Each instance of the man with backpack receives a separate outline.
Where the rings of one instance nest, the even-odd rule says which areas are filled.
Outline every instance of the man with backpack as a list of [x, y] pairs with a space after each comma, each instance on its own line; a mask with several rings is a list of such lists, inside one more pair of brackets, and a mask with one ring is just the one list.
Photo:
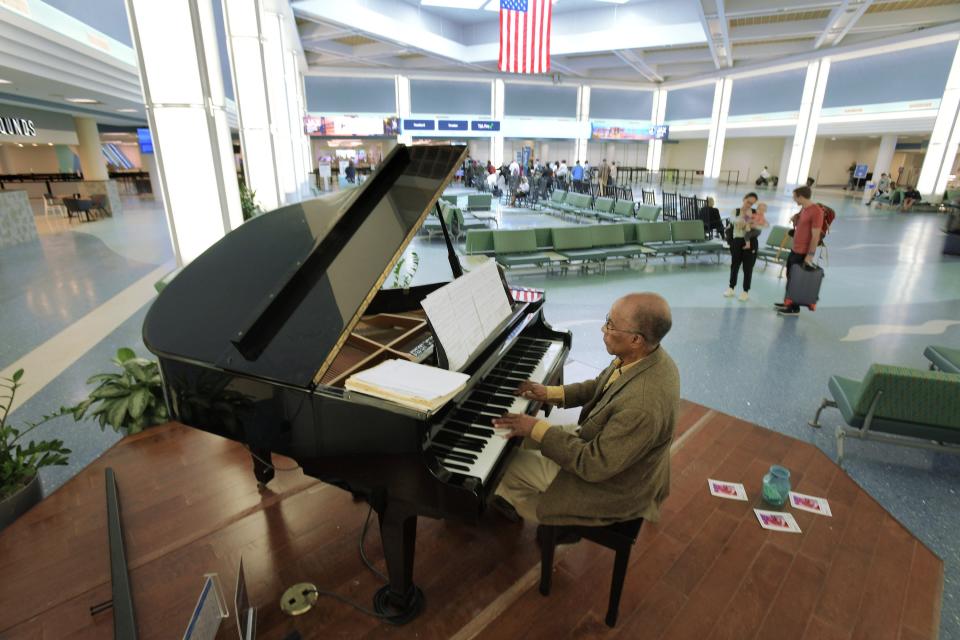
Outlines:
[[[787, 290], [789, 290], [791, 268], [794, 264], [812, 266], [817, 247], [821, 239], [825, 218], [824, 210], [821, 206], [811, 200], [812, 192], [809, 186], [801, 186], [793, 190], [793, 201], [801, 207], [800, 213], [795, 216], [795, 226], [793, 247], [786, 261]], [[784, 302], [774, 304], [780, 316], [791, 317], [799, 315], [801, 305], [794, 303], [788, 305]]]

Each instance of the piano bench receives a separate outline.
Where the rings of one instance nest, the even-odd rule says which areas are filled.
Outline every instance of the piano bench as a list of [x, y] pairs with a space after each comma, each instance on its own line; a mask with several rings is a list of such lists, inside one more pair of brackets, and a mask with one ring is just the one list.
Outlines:
[[607, 626], [612, 628], [616, 625], [621, 595], [632, 547], [637, 540], [643, 518], [602, 526], [560, 525], [540, 525], [538, 530], [541, 548], [541, 568], [540, 593], [545, 596], [549, 595], [552, 581], [552, 573], [554, 552], [557, 540], [564, 534], [578, 535], [583, 538], [614, 551], [615, 557], [608, 608], [605, 620]]

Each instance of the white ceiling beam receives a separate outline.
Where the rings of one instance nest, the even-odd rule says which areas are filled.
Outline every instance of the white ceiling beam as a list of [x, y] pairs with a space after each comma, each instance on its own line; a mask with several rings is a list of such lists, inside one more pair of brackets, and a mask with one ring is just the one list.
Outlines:
[[728, 24], [727, 18], [725, 12], [724, 0], [715, 0], [718, 21], [720, 26], [721, 40], [722, 46], [727, 67], [731, 67], [733, 63], [731, 52]]
[[645, 78], [650, 81], [657, 82], [662, 82], [663, 78], [659, 75], [639, 56], [630, 50], [615, 50], [612, 53], [622, 60], [625, 64], [632, 68], [639, 73]]
[[736, 18], [815, 10], [830, 9], [840, 4], [840, 0], [780, 0], [774, 3], [769, 0], [727, 0], [725, 7], [727, 18]]
[[748, 45], [734, 44], [733, 49], [733, 57], [735, 61], [756, 59], [773, 60], [788, 55], [803, 53], [811, 49], [811, 40], [798, 40], [800, 41], [781, 42], [783, 43], [774, 42], [763, 44], [756, 44]]
[[699, 63], [685, 63], [663, 64], [657, 65], [656, 70], [658, 74], [664, 77], [686, 76], [708, 72], [713, 68], [712, 62], [701, 62]]
[[826, 42], [829, 44], [832, 39], [840, 30], [838, 24], [845, 14], [849, 4], [849, 0], [842, 0], [841, 4], [833, 8], [825, 21], [824, 26], [821, 32], [814, 41], [814, 48], [818, 49]]
[[836, 46], [841, 42], [862, 17], [874, 2], [874, 0], [862, 0], [856, 10], [849, 15], [846, 23], [831, 44], [831, 46]]
[[649, 51], [644, 52], [644, 60], [651, 65], [655, 65], [663, 63], [684, 62], [697, 62], [710, 61], [713, 56], [708, 48], [700, 49], [681, 49], [677, 50], [669, 49], [665, 49]]
[[718, 69], [724, 66], [723, 61], [716, 45], [710, 22], [707, 18], [707, 10], [704, 6], [703, 2], [710, 2], [710, 0], [701, 0], [698, 2], [699, 16], [700, 20], [712, 59], [716, 69]]
[[729, 32], [730, 39], [734, 44], [739, 41], [772, 40], [800, 37], [818, 37], [823, 29], [823, 20], [806, 20], [787, 22], [780, 22], [765, 24], [756, 24], [737, 26], [732, 27]]
[[566, 64], [565, 62], [551, 56], [550, 64], [552, 69], [555, 69], [560, 72], [577, 77], [582, 77], [581, 73]]
[[871, 0], [843, 0], [839, 6], [833, 9], [827, 20], [823, 30], [814, 43], [814, 48], [818, 49], [824, 46], [834, 46], [840, 42], [874, 2]]
[[322, 22], [312, 21], [298, 25], [298, 31], [301, 41], [310, 41], [314, 40], [318, 41], [329, 40], [354, 34], [355, 33], [352, 29], [348, 29]]
[[910, 9], [869, 13], [862, 17], [853, 28], [853, 32], [872, 31], [881, 31], [911, 27], [916, 27], [960, 21], [960, 5], [945, 5], [918, 9]]

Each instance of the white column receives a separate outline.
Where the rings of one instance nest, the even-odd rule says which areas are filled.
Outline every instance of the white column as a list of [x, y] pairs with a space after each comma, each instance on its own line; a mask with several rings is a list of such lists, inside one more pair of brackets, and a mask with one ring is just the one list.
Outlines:
[[876, 182], [880, 179], [881, 173], [885, 173], [890, 174], [891, 165], [895, 151], [898, 137], [895, 135], [884, 135], [881, 139], [880, 145], [877, 156], [872, 168], [873, 181]]
[[[504, 97], [505, 85], [503, 80], [497, 79], [493, 81], [491, 96], [492, 94], [492, 109], [493, 119], [501, 122], [501, 130], [502, 128], [504, 113]], [[504, 137], [502, 132], [496, 135], [491, 137], [491, 152], [490, 154], [493, 164], [498, 167], [504, 162]]]
[[78, 140], [78, 154], [83, 175], [85, 181], [105, 181], [109, 179], [107, 167], [103, 154], [96, 120], [89, 117], [73, 117]]
[[716, 80], [712, 112], [704, 168], [704, 185], [715, 185], [720, 175], [728, 113], [733, 80], [729, 77]]
[[299, 189], [293, 158], [293, 138], [290, 131], [289, 114], [289, 103], [290, 95], [287, 88], [286, 49], [284, 41], [284, 16], [270, 2], [261, 6], [261, 34], [263, 41], [264, 62], [271, 131], [273, 138], [274, 160], [282, 205], [296, 200]]
[[918, 180], [917, 189], [925, 198], [942, 196], [952, 170], [960, 139], [960, 72], [960, 45], [958, 45], [939, 107], [937, 116]]
[[786, 172], [781, 171], [780, 186], [784, 192], [790, 192], [795, 186], [805, 184], [809, 173], [811, 159], [816, 137], [821, 108], [830, 68], [829, 57], [808, 64], [797, 124]]
[[282, 196], [274, 161], [275, 155], [273, 138], [270, 128], [270, 110], [267, 97], [267, 84], [261, 30], [260, 0], [223, 0], [225, 27], [237, 108], [241, 146], [243, 153], [244, 172], [248, 188], [255, 192], [256, 200], [267, 210], [273, 210], [282, 204]]
[[780, 163], [777, 169], [778, 185], [784, 182], [793, 146], [793, 138], [784, 138], [784, 145]]
[[[651, 120], [651, 125], [664, 125], [666, 105], [668, 94], [667, 90], [663, 89], [656, 89], [653, 94], [653, 98]], [[659, 170], [662, 153], [662, 148], [663, 144], [662, 140], [650, 140], [648, 143], [646, 168], [651, 171], [655, 171]]]
[[125, 0], [139, 67], [140, 78], [160, 176], [159, 190], [163, 198], [176, 259], [180, 265], [188, 263], [228, 232], [243, 223], [229, 127], [227, 121], [211, 0]]
[[590, 127], [589, 121], [591, 88], [581, 84], [578, 88], [577, 107], [577, 116], [578, 124], [581, 129], [581, 136], [575, 140], [575, 158], [569, 163], [575, 165], [576, 161], [583, 163], [587, 160], [588, 153], [589, 137], [582, 137], [585, 135], [589, 135]]
[[404, 126], [404, 120], [410, 117], [411, 113], [411, 97], [409, 77], [401, 75], [395, 75], [395, 82], [396, 108], [400, 121], [401, 131], [397, 138], [398, 144], [412, 145], [413, 141], [413, 135], [406, 130]]

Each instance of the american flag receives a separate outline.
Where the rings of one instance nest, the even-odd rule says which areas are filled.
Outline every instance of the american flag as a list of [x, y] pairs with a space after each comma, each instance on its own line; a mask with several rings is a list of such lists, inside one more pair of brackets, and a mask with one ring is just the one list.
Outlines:
[[504, 72], [523, 73], [548, 73], [550, 69], [550, 41], [552, 0], [500, 0], [500, 39], [499, 70]]

